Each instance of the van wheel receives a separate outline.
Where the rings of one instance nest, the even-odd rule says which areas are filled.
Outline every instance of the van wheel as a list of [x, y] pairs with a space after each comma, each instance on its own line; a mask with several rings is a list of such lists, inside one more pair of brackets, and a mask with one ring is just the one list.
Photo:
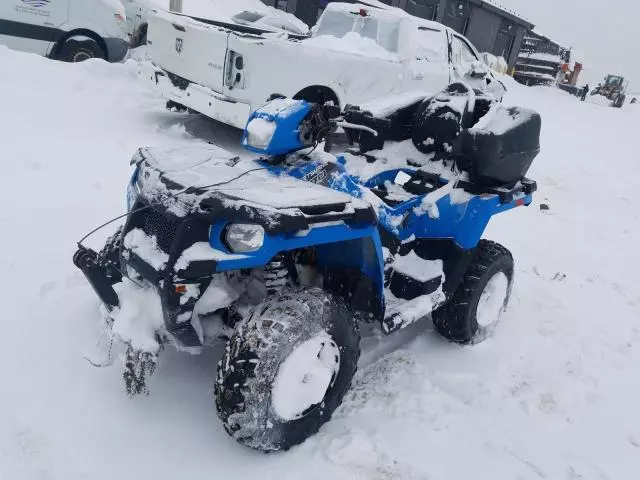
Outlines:
[[105, 59], [105, 53], [98, 43], [95, 40], [85, 37], [81, 39], [77, 38], [69, 38], [63, 45], [60, 54], [58, 55], [58, 59], [65, 62], [76, 63], [95, 58]]

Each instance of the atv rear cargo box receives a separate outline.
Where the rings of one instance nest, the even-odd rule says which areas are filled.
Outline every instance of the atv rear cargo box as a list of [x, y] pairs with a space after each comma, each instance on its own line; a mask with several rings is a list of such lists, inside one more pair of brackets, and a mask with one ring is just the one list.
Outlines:
[[460, 166], [469, 173], [471, 181], [478, 184], [492, 187], [513, 184], [524, 178], [540, 148], [541, 117], [536, 111], [518, 107], [506, 108], [499, 104], [494, 104], [487, 114], [473, 127], [462, 131], [456, 141], [454, 151]]

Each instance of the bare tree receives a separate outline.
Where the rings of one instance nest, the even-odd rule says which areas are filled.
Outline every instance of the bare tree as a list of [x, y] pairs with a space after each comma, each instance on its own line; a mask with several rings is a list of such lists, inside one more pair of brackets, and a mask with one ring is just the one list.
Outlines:
[[169, 6], [170, 11], [178, 12], [182, 12], [182, 7], [183, 1], [181, 0], [170, 0], [170, 8]]

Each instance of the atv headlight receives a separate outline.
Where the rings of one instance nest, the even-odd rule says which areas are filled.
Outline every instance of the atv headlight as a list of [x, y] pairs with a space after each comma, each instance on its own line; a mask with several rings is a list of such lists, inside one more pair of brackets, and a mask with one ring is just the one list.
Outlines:
[[255, 117], [247, 124], [246, 131], [246, 142], [247, 146], [260, 150], [266, 150], [269, 146], [275, 133], [276, 127], [276, 123], [259, 117]]
[[235, 253], [241, 253], [254, 252], [258, 250], [263, 246], [265, 233], [264, 229], [262, 226], [254, 224], [241, 224], [232, 224], [227, 227], [225, 234], [225, 240], [228, 247]]

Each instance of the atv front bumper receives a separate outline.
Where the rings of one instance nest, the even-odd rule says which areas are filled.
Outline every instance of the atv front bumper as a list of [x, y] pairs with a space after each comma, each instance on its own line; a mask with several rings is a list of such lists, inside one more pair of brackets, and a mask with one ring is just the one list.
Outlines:
[[132, 207], [132, 212], [123, 228], [117, 250], [98, 254], [81, 246], [74, 258], [74, 262], [83, 272], [103, 303], [110, 309], [117, 308], [120, 302], [113, 286], [121, 281], [123, 274], [136, 283], [154, 287], [160, 296], [165, 327], [178, 343], [186, 347], [202, 346], [203, 341], [192, 324], [194, 308], [217, 274], [262, 268], [278, 253], [323, 244], [329, 244], [339, 239], [345, 241], [377, 237], [375, 212], [368, 206], [317, 208], [311, 209], [286, 209], [277, 215], [273, 213], [261, 220], [257, 207], [246, 213], [258, 224], [262, 223], [265, 233], [264, 245], [256, 251], [243, 254], [231, 253], [220, 241], [226, 226], [235, 221], [244, 221], [242, 211], [232, 211], [234, 218], [225, 219], [225, 211], [214, 208], [211, 212], [178, 217], [158, 206], [151, 208], [141, 196]]

